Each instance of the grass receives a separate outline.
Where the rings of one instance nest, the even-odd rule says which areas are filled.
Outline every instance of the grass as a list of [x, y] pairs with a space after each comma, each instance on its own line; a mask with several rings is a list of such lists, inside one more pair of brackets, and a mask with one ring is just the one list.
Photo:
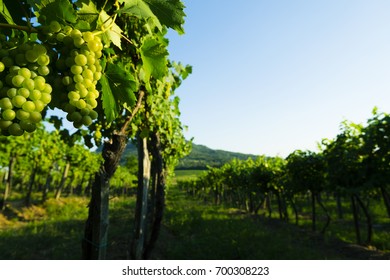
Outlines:
[[[173, 186], [169, 188], [162, 228], [155, 250], [152, 255], [152, 259], [288, 259], [363, 259], [367, 256], [345, 254], [339, 244], [335, 244], [330, 236], [323, 236], [311, 233], [309, 221], [303, 220], [300, 227], [274, 219], [248, 215], [237, 209], [212, 205], [189, 197], [177, 188]], [[88, 209], [88, 198], [67, 197], [57, 201], [51, 198], [44, 204], [37, 204], [24, 208], [18, 199], [13, 199], [5, 212], [0, 215], [0, 259], [81, 259], [81, 241]], [[107, 259], [127, 259], [134, 221], [135, 197], [117, 197], [110, 200], [110, 222], [107, 253]], [[384, 231], [376, 237], [379, 242], [387, 243], [390, 237], [388, 231]], [[329, 228], [336, 234], [340, 228]], [[348, 231], [353, 239], [353, 231]], [[341, 237], [345, 237], [344, 232]]]

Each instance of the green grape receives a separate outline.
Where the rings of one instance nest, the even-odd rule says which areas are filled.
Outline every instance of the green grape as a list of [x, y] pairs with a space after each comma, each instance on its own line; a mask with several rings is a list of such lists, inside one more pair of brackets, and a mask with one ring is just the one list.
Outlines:
[[32, 112], [36, 109], [35, 107], [35, 103], [32, 101], [27, 101], [22, 105], [22, 109], [28, 112]]
[[30, 78], [26, 79], [25, 79], [23, 83], [23, 87], [26, 89], [30, 90], [30, 91], [34, 90], [35, 86], [34, 80], [32, 79], [28, 79]]
[[7, 90], [7, 96], [10, 98], [12, 98], [16, 96], [17, 94], [17, 89], [15, 88], [11, 88]]
[[8, 129], [9, 126], [13, 123], [12, 121], [8, 121], [2, 120], [0, 118], [0, 129], [4, 129], [2, 130]]
[[31, 112], [30, 115], [30, 121], [34, 123], [37, 123], [41, 121], [42, 120], [42, 116], [40, 112], [33, 111], [35, 112]]
[[48, 93], [46, 94], [50, 94], [52, 92], [52, 88], [50, 84], [45, 84], [45, 86], [43, 90], [43, 92]]
[[33, 101], [35, 106], [35, 110], [38, 112], [44, 111], [43, 110], [45, 106], [45, 104], [40, 100], [36, 100], [34, 101]]
[[45, 86], [46, 83], [45, 78], [42, 77], [42, 76], [38, 76], [34, 78], [34, 88], [40, 90], [40, 91], [44, 90]]
[[75, 61], [76, 65], [83, 66], [87, 64], [87, 58], [86, 56], [82, 54], [77, 54], [79, 55], [75, 56], [74, 63]]
[[49, 25], [50, 30], [51, 32], [56, 33], [60, 32], [61, 30], [62, 29], [60, 24], [56, 21], [51, 21]]
[[50, 73], [50, 69], [46, 66], [39, 66], [38, 69], [38, 73], [43, 76], [45, 76], [49, 74]]
[[82, 115], [80, 114], [81, 113], [76, 111], [71, 113], [69, 118], [70, 118], [71, 121], [76, 122], [80, 122], [82, 119]]
[[47, 52], [46, 48], [43, 45], [39, 44], [34, 44], [33, 49], [32, 49], [38, 56], [43, 55], [45, 55]]
[[80, 98], [80, 96], [78, 92], [74, 91], [70, 91], [68, 94], [68, 98], [69, 100], [78, 101]]
[[94, 74], [90, 69], [86, 69], [82, 72], [82, 76], [86, 79], [93, 80], [94, 78]]
[[31, 63], [35, 63], [38, 59], [39, 55], [34, 49], [30, 50], [29, 50], [25, 52], [25, 57], [27, 61]]
[[86, 107], [86, 102], [82, 99], [81, 99], [77, 101], [77, 103], [76, 107], [81, 110], [82, 109]]
[[44, 54], [43, 54], [39, 56], [37, 60], [37, 63], [41, 66], [46, 66], [50, 63], [50, 59], [48, 55]]
[[86, 126], [87, 126], [91, 125], [93, 120], [92, 119], [91, 117], [87, 115], [88, 116], [83, 116], [82, 119], [82, 123]]
[[72, 78], [70, 76], [66, 76], [62, 78], [62, 81], [63, 85], [67, 86], [71, 84], [72, 82]]
[[19, 75], [25, 78], [26, 79], [32, 78], [31, 77], [31, 71], [27, 68], [20, 68], [18, 71], [18, 75]]
[[36, 130], [36, 126], [35, 124], [30, 122], [26, 120], [23, 120], [22, 122], [21, 120], [19, 124], [21, 128], [27, 132], [31, 133], [32, 132]]
[[82, 116], [89, 115], [90, 111], [88, 108], [85, 107], [81, 109], [80, 112], [80, 113]]
[[73, 80], [74, 82], [78, 84], [82, 83], [84, 79], [82, 75], [74, 75]]
[[14, 110], [10, 109], [7, 109], [2, 112], [2, 118], [7, 121], [12, 121], [16, 116], [16, 114]]
[[51, 95], [50, 94], [45, 92], [41, 92], [41, 98], [40, 100], [45, 104], [46, 104], [50, 103], [51, 99]]
[[4, 109], [4, 110], [8, 109], [12, 109], [13, 107], [12, 103], [10, 98], [6, 97], [5, 97], [1, 99], [0, 102], [0, 108]]
[[20, 125], [18, 123], [15, 123], [11, 124], [8, 128], [9, 133], [14, 136], [19, 136], [23, 135], [24, 131], [25, 130], [21, 129]]
[[79, 128], [83, 125], [82, 121], [80, 120], [81, 121], [77, 121], [73, 122], [73, 126], [78, 129]]
[[29, 98], [34, 101], [39, 100], [40, 100], [42, 95], [40, 90], [37, 90], [35, 89], [31, 91]]
[[16, 107], [21, 108], [24, 103], [26, 102], [26, 98], [20, 95], [17, 95], [12, 98], [12, 104]]
[[23, 76], [19, 75], [15, 75], [12, 79], [12, 84], [16, 87], [21, 87], [25, 79]]
[[96, 111], [92, 110], [91, 110], [89, 114], [89, 115], [93, 120], [98, 118], [98, 113]]
[[4, 71], [5, 70], [5, 66], [4, 63], [0, 61], [0, 73]]
[[20, 110], [16, 111], [16, 118], [20, 120], [28, 120], [30, 117], [30, 113], [22, 109], [18, 109]]
[[83, 35], [83, 39], [87, 42], [94, 41], [95, 39], [95, 37], [93, 33], [89, 31], [85, 32], [83, 32], [82, 37]]
[[77, 108], [71, 105], [72, 104], [67, 103], [64, 108], [64, 111], [68, 113], [71, 113], [75, 111], [76, 109]]
[[77, 65], [73, 65], [72, 64], [71, 69], [72, 74], [76, 75], [80, 75], [83, 71], [83, 70], [82, 66]]
[[21, 96], [25, 98], [28, 98], [30, 95], [30, 91], [28, 89], [24, 88], [19, 88], [17, 91], [17, 95]]

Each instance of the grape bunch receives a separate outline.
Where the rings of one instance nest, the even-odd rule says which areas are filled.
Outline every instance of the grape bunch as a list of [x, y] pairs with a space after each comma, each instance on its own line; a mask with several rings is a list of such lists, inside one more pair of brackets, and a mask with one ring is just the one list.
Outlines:
[[83, 125], [88, 126], [99, 116], [94, 109], [98, 106], [97, 99], [99, 96], [99, 92], [96, 88], [97, 83], [101, 77], [102, 73], [102, 67], [99, 59], [102, 55], [103, 46], [100, 37], [96, 36], [91, 32], [82, 32], [69, 26], [60, 24], [56, 21], [52, 21], [47, 27], [41, 31], [46, 35], [45, 40], [54, 47], [59, 55], [55, 63], [55, 71], [58, 75], [53, 82], [53, 88], [55, 89], [56, 99], [53, 105], [63, 110], [67, 113], [67, 120], [73, 123], [74, 127], [78, 128]]
[[45, 78], [50, 72], [49, 66], [50, 58], [47, 53], [47, 49], [41, 44], [29, 42], [21, 44], [13, 42], [7, 42], [5, 36], [0, 38], [1, 43], [0, 52], [0, 135], [9, 135], [18, 136], [22, 135], [25, 131], [32, 132], [36, 129], [36, 124], [42, 120], [42, 112], [46, 106], [51, 100], [52, 87], [47, 83]]

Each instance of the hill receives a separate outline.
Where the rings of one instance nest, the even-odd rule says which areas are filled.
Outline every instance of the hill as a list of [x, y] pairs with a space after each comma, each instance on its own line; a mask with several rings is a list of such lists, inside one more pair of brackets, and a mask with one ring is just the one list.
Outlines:
[[[187, 169], [193, 169], [202, 170], [207, 169], [207, 166], [215, 167], [219, 167], [235, 158], [242, 160], [248, 159], [249, 157], [256, 158], [257, 156], [255, 155], [232, 152], [221, 150], [215, 150], [202, 145], [192, 143], [192, 150], [190, 154], [182, 159], [180, 161], [176, 169], [180, 170]], [[127, 146], [121, 163], [124, 163], [125, 158], [129, 156], [137, 156], [137, 149], [131, 142]]]

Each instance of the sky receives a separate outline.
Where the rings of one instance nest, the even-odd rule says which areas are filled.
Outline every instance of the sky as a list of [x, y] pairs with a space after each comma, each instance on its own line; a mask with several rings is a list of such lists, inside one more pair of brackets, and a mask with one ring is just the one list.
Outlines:
[[376, 105], [380, 112], [390, 113], [390, 1], [384, 0], [305, 0], [244, 0], [240, 1], [224, 0], [183, 0], [186, 7], [185, 35], [179, 35], [173, 31], [168, 33], [170, 58], [193, 66], [193, 72], [176, 91], [180, 98], [181, 120], [189, 128], [185, 133], [186, 138], [194, 138], [194, 143], [205, 145], [211, 148], [251, 154], [286, 157], [296, 149], [317, 151], [317, 143], [325, 138], [334, 139], [339, 131], [340, 123], [345, 120], [364, 124], [372, 115], [372, 110]]

